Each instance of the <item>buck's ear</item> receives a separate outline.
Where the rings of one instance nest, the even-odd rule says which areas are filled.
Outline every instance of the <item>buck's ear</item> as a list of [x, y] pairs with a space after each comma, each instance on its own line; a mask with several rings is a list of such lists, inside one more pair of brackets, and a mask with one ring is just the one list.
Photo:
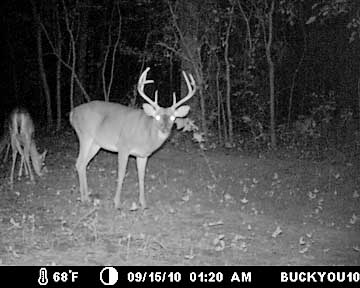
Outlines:
[[156, 112], [154, 108], [149, 104], [148, 103], [144, 103], [143, 105], [143, 109], [146, 115], [153, 117], [155, 117]]
[[189, 113], [190, 107], [191, 106], [185, 105], [183, 106], [182, 106], [175, 110], [174, 115], [176, 118], [180, 118], [184, 117]]

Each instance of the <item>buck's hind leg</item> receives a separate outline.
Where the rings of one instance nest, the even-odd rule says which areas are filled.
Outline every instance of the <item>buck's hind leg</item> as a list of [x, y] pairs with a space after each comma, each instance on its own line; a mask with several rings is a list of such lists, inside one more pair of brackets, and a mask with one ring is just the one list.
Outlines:
[[87, 179], [86, 168], [89, 162], [96, 154], [99, 150], [101, 146], [96, 145], [91, 138], [82, 137], [80, 141], [79, 154], [76, 163], [76, 167], [79, 179], [80, 192], [81, 200], [82, 202], [86, 202], [90, 201], [88, 190]]

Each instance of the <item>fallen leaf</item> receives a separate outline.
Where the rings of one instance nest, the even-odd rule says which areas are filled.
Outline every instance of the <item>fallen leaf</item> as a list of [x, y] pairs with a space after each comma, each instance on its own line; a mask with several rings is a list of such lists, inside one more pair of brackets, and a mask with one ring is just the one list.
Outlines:
[[280, 226], [277, 226], [277, 227], [273, 233], [272, 232], [272, 237], [275, 238], [281, 234], [282, 232], [282, 228], [281, 230]]
[[222, 220], [218, 220], [220, 221], [212, 222], [208, 223], [207, 225], [210, 227], [214, 226], [223, 225], [224, 224]]
[[356, 222], [360, 220], [360, 217], [354, 214], [353, 214], [350, 220], [350, 224], [355, 224]]
[[224, 250], [225, 246], [225, 241], [223, 240], [225, 236], [224, 234], [221, 234], [213, 240], [213, 244], [215, 245], [215, 251], [219, 252], [220, 251]]
[[307, 244], [305, 247], [299, 250], [299, 253], [302, 254], [306, 253], [309, 249], [309, 247]]
[[243, 204], [245, 204], [249, 202], [249, 199], [248, 201], [245, 197], [241, 199], [240, 198], [240, 202]]
[[302, 235], [299, 239], [299, 244], [301, 245], [305, 245], [306, 243], [306, 242], [303, 236]]

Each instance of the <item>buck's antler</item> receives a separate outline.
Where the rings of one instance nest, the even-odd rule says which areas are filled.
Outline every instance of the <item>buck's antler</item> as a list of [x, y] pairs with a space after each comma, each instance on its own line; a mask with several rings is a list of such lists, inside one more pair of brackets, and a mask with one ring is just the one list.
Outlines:
[[176, 102], [176, 96], [174, 92], [173, 95], [173, 103], [172, 108], [175, 109], [180, 106], [185, 102], [187, 101], [195, 94], [196, 90], [196, 84], [194, 79], [192, 75], [190, 73], [189, 75], [191, 82], [190, 82], [188, 77], [186, 73], [183, 70], [182, 72], [184, 77], [189, 91], [186, 97], [185, 97], [178, 102]]
[[155, 101], [151, 100], [144, 92], [144, 86], [147, 84], [154, 83], [154, 81], [149, 79], [146, 79], [148, 71], [150, 70], [150, 67], [147, 67], [141, 75], [139, 79], [137, 88], [140, 95], [150, 104], [155, 108], [159, 108], [159, 106], [157, 103], [158, 97], [158, 93], [156, 90], [155, 95]]

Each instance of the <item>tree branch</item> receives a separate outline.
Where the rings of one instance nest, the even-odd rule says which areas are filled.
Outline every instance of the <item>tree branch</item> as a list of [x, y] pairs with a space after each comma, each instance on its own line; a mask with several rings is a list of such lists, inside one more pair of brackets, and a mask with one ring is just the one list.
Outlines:
[[70, 66], [67, 62], [63, 60], [61, 56], [60, 56], [55, 48], [53, 43], [49, 37], [49, 35], [46, 28], [44, 27], [43, 23], [40, 23], [42, 29], [47, 39], [52, 50], [52, 54], [56, 56], [63, 65], [67, 68], [73, 73], [74, 73], [74, 78], [79, 86], [79, 87], [83, 93], [86, 99], [86, 100], [90, 102], [91, 100], [89, 96], [78, 77], [72, 66]]
[[170, 1], [168, 1], [168, 4], [171, 15], [172, 15], [173, 23], [178, 33], [182, 44], [188, 57], [184, 58], [185, 60], [189, 59], [190, 61], [188, 62], [194, 63], [193, 55], [192, 54], [188, 46], [184, 36], [178, 24], [176, 19], [176, 15], [171, 5]]
[[[70, 36], [71, 47], [72, 53], [72, 66], [68, 65], [65, 61], [63, 61], [60, 56], [60, 60], [65, 66], [66, 67], [70, 69], [72, 73], [72, 76], [75, 80], [79, 86], [79, 87], [83, 93], [85, 98], [89, 103], [91, 100], [88, 94], [82, 84], [75, 71], [76, 67], [76, 57], [75, 42], [72, 31], [71, 26], [70, 28], [68, 13], [64, 0], [62, 0], [65, 16], [65, 21], [67, 30]], [[73, 89], [73, 85], [71, 85], [71, 89]], [[67, 65], [64, 64], [66, 63]]]
[[119, 5], [119, 2], [117, 2], [117, 9], [119, 17], [118, 26], [118, 33], [116, 41], [113, 49], [112, 58], [111, 69], [110, 80], [107, 93], [108, 97], [108, 99], [111, 91], [111, 90], [113, 79], [113, 75], [115, 63], [115, 55], [120, 42], [121, 34], [122, 22], [122, 18]]
[[158, 42], [157, 45], [161, 46], [167, 49], [177, 55], [181, 58], [189, 62], [189, 63], [193, 63], [191, 62], [193, 61], [184, 54], [172, 47], [171, 47], [167, 44], [163, 42]]

